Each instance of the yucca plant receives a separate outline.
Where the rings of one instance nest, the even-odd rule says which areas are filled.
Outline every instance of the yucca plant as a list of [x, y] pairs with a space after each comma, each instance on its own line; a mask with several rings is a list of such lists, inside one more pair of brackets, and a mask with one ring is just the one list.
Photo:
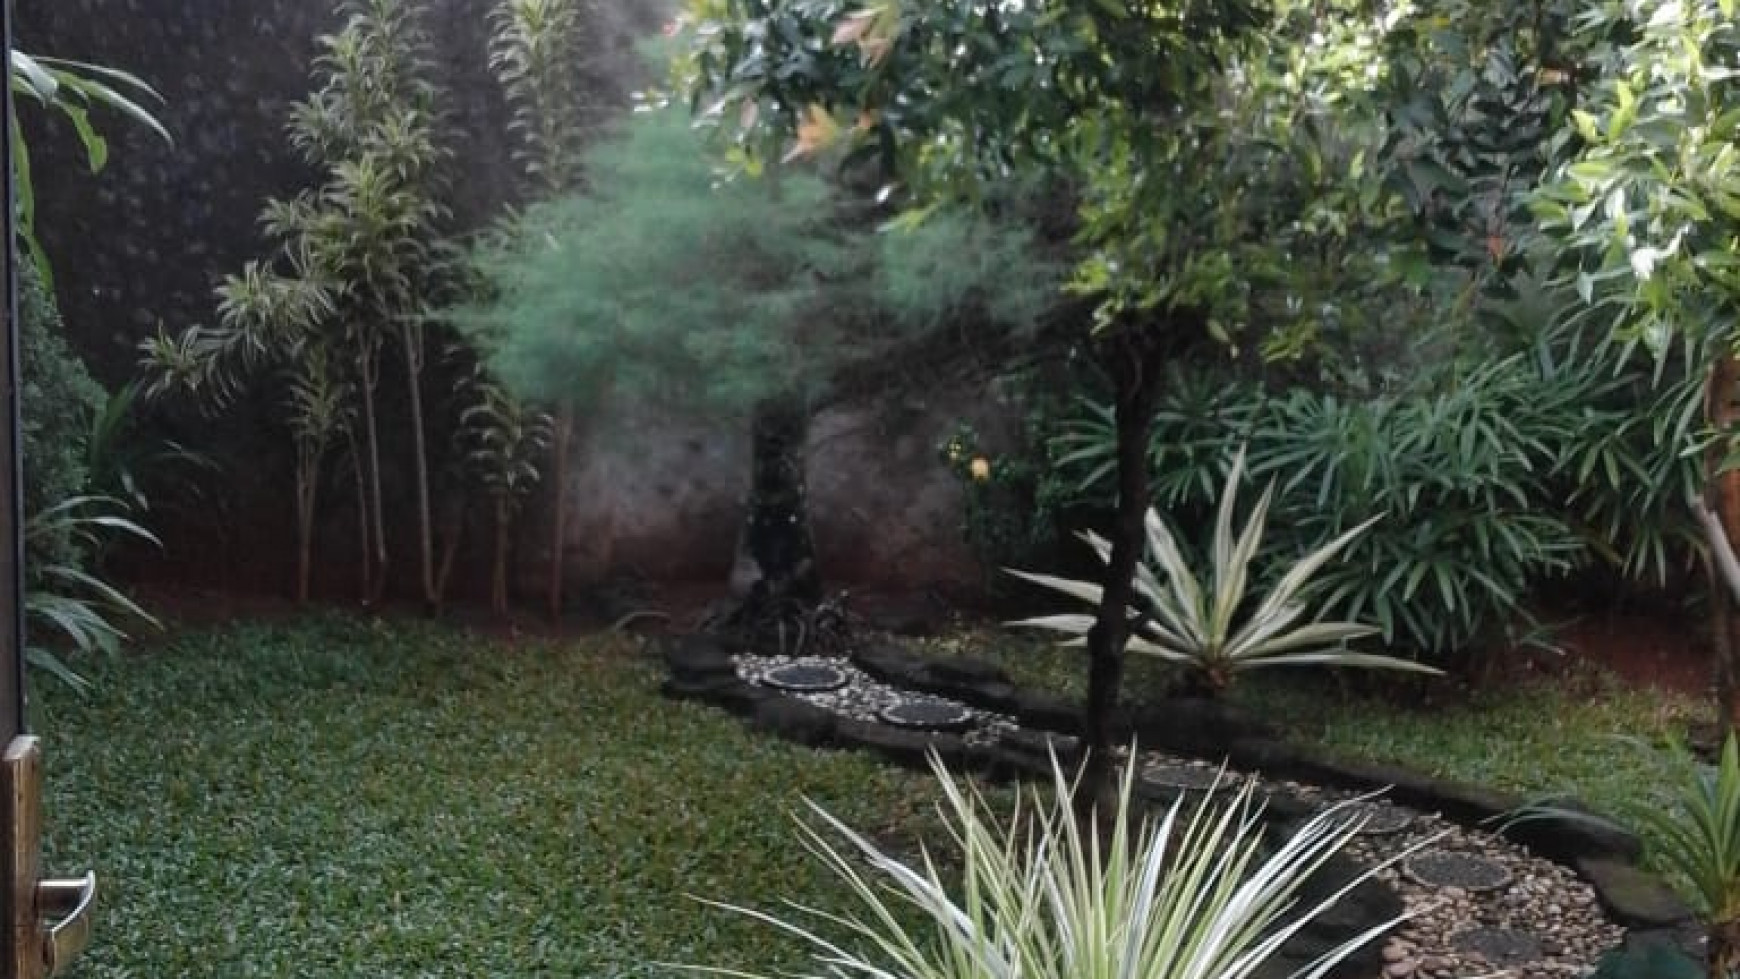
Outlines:
[[[1185, 667], [1200, 690], [1214, 695], [1226, 690], [1238, 673], [1262, 667], [1309, 665], [1381, 668], [1438, 674], [1435, 668], [1397, 658], [1354, 651], [1346, 643], [1377, 633], [1377, 628], [1350, 621], [1303, 621], [1311, 606], [1305, 595], [1314, 575], [1376, 521], [1376, 517], [1345, 532], [1296, 562], [1252, 609], [1248, 602], [1252, 563], [1258, 554], [1274, 486], [1269, 484], [1236, 537], [1232, 526], [1245, 459], [1242, 448], [1235, 456], [1221, 496], [1212, 538], [1210, 580], [1200, 582], [1164, 520], [1151, 508], [1145, 523], [1150, 562], [1138, 566], [1136, 588], [1148, 608], [1131, 610], [1132, 635], [1127, 648]], [[1091, 614], [1061, 614], [1024, 619], [1009, 624], [1062, 632], [1075, 637], [1065, 645], [1084, 645], [1096, 618]], [[1009, 569], [1012, 575], [1098, 606], [1104, 590], [1097, 583]], [[1110, 559], [1111, 543], [1089, 530], [1080, 534], [1104, 562]]]
[[[1357, 831], [1361, 821], [1342, 806], [1323, 812], [1271, 848], [1250, 784], [1229, 797], [1213, 793], [1191, 804], [1181, 798], [1154, 819], [1132, 816], [1133, 765], [1126, 767], [1105, 834], [1084, 828], [1070, 809], [1071, 781], [1053, 758], [1053, 791], [1023, 790], [1005, 823], [973, 787], [952, 777], [934, 755], [931, 764], [943, 792], [939, 812], [958, 851], [959, 872], [945, 872], [927, 850], [915, 867], [902, 862], [812, 802], [820, 827], [800, 823], [804, 846], [838, 878], [860, 907], [858, 914], [834, 915], [793, 904], [808, 921], [736, 905], [708, 903], [762, 921], [813, 946], [818, 969], [811, 975], [951, 979], [1078, 979], [1093, 976], [1138, 976], [1144, 979], [1243, 979], [1254, 974], [1302, 929], [1356, 886], [1406, 853], [1367, 870], [1318, 902], [1307, 904], [1301, 888]], [[1403, 919], [1397, 917], [1352, 936], [1292, 975], [1316, 979]], [[690, 967], [706, 973], [761, 979], [759, 974], [714, 967]]]

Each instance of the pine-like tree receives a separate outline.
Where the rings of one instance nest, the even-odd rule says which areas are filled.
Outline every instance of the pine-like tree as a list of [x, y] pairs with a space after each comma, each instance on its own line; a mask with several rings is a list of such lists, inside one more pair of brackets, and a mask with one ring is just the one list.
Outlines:
[[749, 421], [754, 456], [741, 549], [754, 568], [753, 583], [730, 623], [751, 638], [791, 626], [824, 596], [808, 524], [804, 455], [809, 418], [821, 407], [881, 385], [863, 383], [866, 369], [893, 379], [888, 363], [932, 361], [964, 333], [979, 340], [1035, 324], [1057, 294], [1055, 274], [1022, 226], [940, 213], [914, 229], [877, 231], [878, 208], [804, 167], [765, 180], [723, 179], [686, 113], [669, 108], [635, 114], [618, 135], [586, 154], [587, 191], [530, 208], [513, 231], [475, 254], [475, 264], [491, 299], [459, 312], [457, 320], [493, 335], [493, 369], [522, 395], [560, 400], [577, 388], [607, 393], [616, 418], [648, 405], [680, 408], [698, 416]]

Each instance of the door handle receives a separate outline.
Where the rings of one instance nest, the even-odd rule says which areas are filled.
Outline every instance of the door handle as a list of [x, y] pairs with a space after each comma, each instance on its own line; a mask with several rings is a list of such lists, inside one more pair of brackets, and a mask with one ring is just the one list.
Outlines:
[[93, 872], [72, 880], [45, 880], [40, 872], [42, 840], [42, 770], [40, 742], [32, 736], [20, 736], [9, 742], [0, 758], [0, 910], [8, 939], [5, 956], [0, 957], [0, 979], [44, 979], [64, 971], [87, 945], [91, 935], [98, 880]]
[[43, 950], [46, 976], [57, 975], [82, 953], [90, 939], [93, 920], [92, 912], [97, 894], [97, 878], [95, 872], [88, 872], [79, 880], [46, 880], [39, 883], [37, 893], [39, 914], [44, 921], [52, 917], [58, 919], [45, 928]]

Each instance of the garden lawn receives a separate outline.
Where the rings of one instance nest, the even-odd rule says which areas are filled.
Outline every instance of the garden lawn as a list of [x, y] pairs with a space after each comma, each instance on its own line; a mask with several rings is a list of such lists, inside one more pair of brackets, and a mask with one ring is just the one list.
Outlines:
[[[1656, 691], [1628, 687], [1598, 667], [1569, 663], [1563, 675], [1535, 677], [1441, 697], [1436, 705], [1420, 706], [1357, 691], [1360, 684], [1344, 684], [1319, 669], [1270, 669], [1243, 675], [1231, 699], [1301, 741], [1350, 758], [1398, 764], [1427, 774], [1493, 786], [1528, 800], [1575, 795], [1602, 813], [1619, 816], [1639, 805], [1669, 808], [1675, 795], [1653, 750], [1709, 714], [1711, 705]], [[1020, 685], [1052, 690], [1077, 699], [1085, 697], [1085, 653], [1030, 636], [980, 630], [928, 642], [938, 655], [966, 655], [999, 663]], [[1166, 688], [1166, 668], [1150, 657], [1131, 655], [1127, 662], [1125, 700], [1139, 703]]]
[[288, 623], [198, 631], [90, 670], [99, 687], [85, 699], [60, 689], [41, 690], [34, 717], [48, 747], [50, 867], [64, 875], [97, 868], [104, 886], [96, 942], [78, 971], [85, 977], [516, 976], [606, 977], [673, 973], [650, 963], [670, 961], [763, 969], [796, 964], [794, 945], [759, 925], [695, 903], [690, 894], [771, 907], [784, 897], [838, 909], [838, 891], [795, 842], [790, 815], [806, 794], [861, 828], [902, 839], [930, 820], [930, 781], [851, 754], [820, 754], [751, 733], [718, 711], [661, 700], [656, 666], [630, 639], [511, 643], [424, 624], [319, 616]]

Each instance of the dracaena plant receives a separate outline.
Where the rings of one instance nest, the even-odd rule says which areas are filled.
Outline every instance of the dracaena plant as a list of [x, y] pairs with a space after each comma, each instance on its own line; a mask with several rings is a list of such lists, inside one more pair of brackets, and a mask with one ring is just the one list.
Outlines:
[[[805, 845], [843, 883], [861, 911], [841, 917], [808, 910], [815, 925], [740, 906], [715, 905], [762, 921], [813, 946], [820, 975], [839, 977], [915, 976], [930, 979], [1074, 979], [1085, 976], [1140, 976], [1146, 979], [1243, 979], [1257, 973], [1294, 935], [1360, 883], [1405, 853], [1367, 870], [1326, 896], [1307, 895], [1305, 884], [1358, 830], [1361, 821], [1342, 806], [1321, 813], [1272, 848], [1250, 788], [1189, 803], [1182, 798], [1153, 818], [1132, 817], [1132, 766], [1126, 768], [1102, 838], [1081, 823], [1070, 809], [1071, 782], [1053, 758], [1053, 791], [1024, 790], [1006, 821], [970, 786], [957, 781], [932, 757], [945, 800], [939, 806], [960, 866], [946, 871], [927, 853], [914, 867], [901, 862], [812, 802], [820, 827], [801, 825]], [[1401, 918], [1354, 935], [1291, 975], [1297, 979], [1321, 977]], [[756, 979], [758, 974], [704, 967], [698, 971]]]
[[[1377, 628], [1356, 622], [1307, 619], [1313, 605], [1307, 592], [1314, 576], [1374, 522], [1375, 518], [1348, 530], [1294, 563], [1252, 608], [1251, 604], [1252, 566], [1259, 552], [1274, 485], [1268, 485], [1237, 535], [1232, 531], [1239, 483], [1244, 471], [1244, 451], [1237, 452], [1220, 499], [1212, 541], [1208, 581], [1199, 580], [1163, 518], [1151, 508], [1145, 518], [1148, 560], [1138, 567], [1135, 588], [1145, 607], [1131, 609], [1130, 650], [1174, 663], [1190, 671], [1194, 685], [1213, 695], [1225, 690], [1238, 673], [1262, 667], [1312, 665], [1393, 669], [1435, 674], [1441, 671], [1411, 661], [1349, 649], [1348, 642], [1376, 634]], [[1096, 618], [1091, 614], [1059, 614], [1021, 620], [1010, 624], [1071, 634], [1069, 645], [1084, 645]], [[1094, 582], [1010, 569], [1010, 574], [1098, 606], [1103, 587]], [[1109, 562], [1111, 543], [1089, 530], [1080, 534], [1104, 562]]]

